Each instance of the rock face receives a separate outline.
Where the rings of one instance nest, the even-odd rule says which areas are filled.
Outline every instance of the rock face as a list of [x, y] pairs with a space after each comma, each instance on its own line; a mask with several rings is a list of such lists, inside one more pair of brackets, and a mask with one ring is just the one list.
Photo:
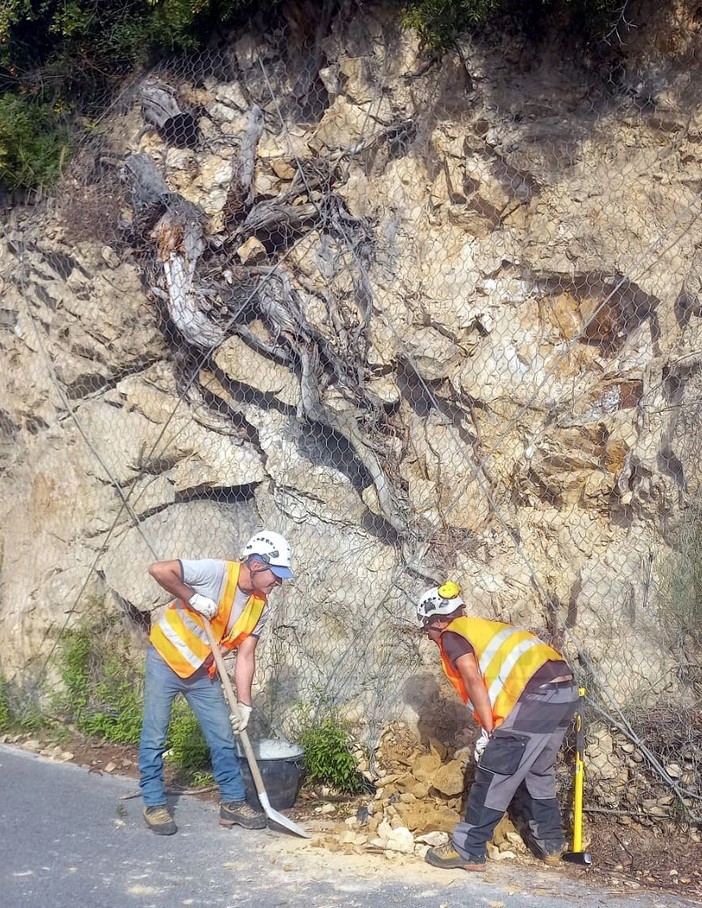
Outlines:
[[[164, 601], [145, 569], [156, 558], [237, 556], [244, 537], [263, 524], [287, 533], [294, 546], [298, 579], [277, 595], [257, 674], [259, 706], [274, 728], [285, 729], [290, 705], [325, 692], [370, 739], [391, 716], [442, 727], [466, 721], [435, 675], [437, 654], [414, 636], [413, 603], [423, 588], [450, 575], [460, 581], [471, 612], [542, 630], [616, 703], [671, 688], [684, 700], [688, 688], [661, 624], [661, 596], [675, 558], [676, 533], [699, 496], [700, 341], [702, 118], [696, 75], [699, 22], [676, 29], [662, 17], [636, 38], [616, 84], [534, 54], [505, 36], [502, 46], [469, 43], [426, 67], [415, 37], [381, 7], [340, 15], [304, 49], [297, 29], [240, 37], [225, 52], [159, 73], [159, 91], [172, 91], [179, 112], [200, 111], [195, 142], [141, 125], [138, 108], [125, 102], [111, 115], [107, 139], [130, 193], [110, 211], [113, 235], [78, 241], [62, 207], [15, 214], [1, 238], [0, 342], [6, 367], [0, 384], [1, 498], [0, 668], [19, 684], [66, 629], [84, 620], [97, 604], [139, 623]], [[89, 142], [60, 192], [109, 203]], [[459, 778], [446, 769], [432, 783], [447, 796], [458, 795]], [[675, 50], [658, 51], [655, 37], [668, 27]], [[646, 101], [635, 87], [657, 74]]]

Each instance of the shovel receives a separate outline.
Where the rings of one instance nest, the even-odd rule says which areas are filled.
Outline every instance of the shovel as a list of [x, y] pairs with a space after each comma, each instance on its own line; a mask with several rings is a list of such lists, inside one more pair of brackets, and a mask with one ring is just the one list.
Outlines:
[[576, 748], [574, 774], [573, 816], [573, 837], [572, 850], [562, 854], [562, 860], [571, 863], [581, 865], [591, 865], [592, 861], [591, 854], [582, 850], [583, 812], [584, 764], [583, 702], [587, 690], [583, 687], [579, 687], [579, 693], [580, 699], [576, 716]]
[[[303, 838], [310, 838], [309, 834], [298, 825], [271, 807], [260, 771], [246, 730], [242, 730], [238, 735], [242, 743], [259, 800], [267, 817], [277, 825]], [[237, 699], [230, 680], [217, 642], [208, 619], [202, 616], [203, 623], [213, 655], [221, 683], [232, 714], [238, 718]]]

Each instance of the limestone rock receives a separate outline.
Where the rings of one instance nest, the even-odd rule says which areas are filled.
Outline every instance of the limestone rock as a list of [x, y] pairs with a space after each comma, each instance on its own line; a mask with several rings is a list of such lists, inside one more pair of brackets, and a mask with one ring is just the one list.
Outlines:
[[231, 336], [219, 347], [214, 358], [217, 365], [228, 378], [249, 386], [264, 394], [271, 394], [282, 403], [294, 406], [299, 402], [299, 386], [296, 378], [287, 367], [283, 366], [255, 351], [239, 337]]
[[457, 760], [451, 760], [450, 762], [442, 764], [433, 774], [430, 781], [432, 787], [448, 797], [459, 795], [464, 791], [465, 785], [463, 766]]

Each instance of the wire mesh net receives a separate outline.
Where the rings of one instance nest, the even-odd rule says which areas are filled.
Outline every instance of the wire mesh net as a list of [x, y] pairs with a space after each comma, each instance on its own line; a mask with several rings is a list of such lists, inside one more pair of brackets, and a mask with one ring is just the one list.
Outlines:
[[7, 367], [0, 381], [5, 532], [2, 583], [5, 675], [21, 689], [56, 682], [51, 656], [61, 637], [95, 608], [121, 615], [136, 644], [165, 599], [145, 570], [156, 559], [238, 556], [246, 537], [264, 525], [286, 534], [293, 546], [297, 580], [278, 591], [258, 654], [255, 703], [266, 726], [285, 735], [299, 702], [339, 707], [370, 749], [393, 719], [421, 716], [429, 736], [445, 732], [435, 655], [417, 635], [414, 607], [421, 591], [451, 576], [460, 582], [471, 613], [531, 628], [560, 648], [589, 692], [588, 769], [595, 804], [654, 817], [700, 811], [699, 413], [699, 102], [692, 78], [662, 84], [621, 74], [597, 81], [576, 70], [526, 71], [502, 47], [465, 42], [442, 60], [423, 65], [414, 38], [388, 19], [356, 14], [311, 38], [294, 18], [262, 35], [251, 31], [209, 51], [172, 60], [130, 84], [84, 137], [55, 198], [7, 220], [3, 238], [2, 350]]

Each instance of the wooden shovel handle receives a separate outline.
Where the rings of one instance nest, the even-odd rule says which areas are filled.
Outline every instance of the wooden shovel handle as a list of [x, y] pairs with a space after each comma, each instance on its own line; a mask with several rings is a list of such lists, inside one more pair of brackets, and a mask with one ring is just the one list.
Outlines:
[[[232, 714], [239, 719], [240, 714], [237, 703], [237, 698], [227, 671], [222, 655], [208, 619], [202, 616], [203, 623], [215, 662], [222, 686]], [[257, 792], [267, 797], [264, 783], [247, 733], [245, 729], [237, 734], [241, 740], [255, 786]]]

